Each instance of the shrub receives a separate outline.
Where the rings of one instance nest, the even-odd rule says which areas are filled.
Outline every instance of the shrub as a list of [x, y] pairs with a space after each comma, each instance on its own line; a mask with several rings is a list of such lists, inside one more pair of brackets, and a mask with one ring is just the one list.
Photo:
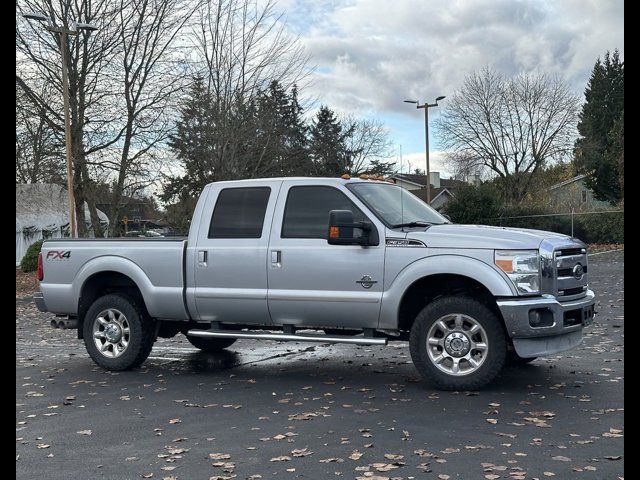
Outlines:
[[21, 261], [20, 265], [22, 272], [32, 272], [37, 270], [37, 266], [38, 256], [41, 250], [43, 240], [39, 240], [29, 246], [24, 256]]
[[502, 208], [502, 204], [499, 194], [494, 184], [487, 183], [477, 186], [464, 186], [456, 193], [455, 197], [445, 204], [442, 209], [442, 212], [450, 216], [453, 222], [464, 224], [490, 224], [492, 220], [500, 216]]
[[[443, 208], [443, 212], [449, 215], [454, 223], [479, 224], [550, 231], [567, 235], [572, 235], [571, 215], [561, 215], [545, 216], [554, 213], [565, 213], [553, 211], [551, 206], [541, 203], [545, 198], [539, 195], [536, 197], [537, 203], [527, 203], [518, 205], [506, 204], [502, 202], [499, 188], [494, 184], [488, 182], [475, 187], [468, 186], [461, 189]], [[599, 212], [588, 214], [574, 215], [573, 236], [587, 243], [624, 243], [624, 212], [618, 212], [614, 213]]]

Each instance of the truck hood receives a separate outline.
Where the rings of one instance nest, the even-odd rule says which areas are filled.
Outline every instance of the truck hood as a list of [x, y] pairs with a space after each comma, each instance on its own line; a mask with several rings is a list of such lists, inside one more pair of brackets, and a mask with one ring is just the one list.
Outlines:
[[439, 248], [468, 248], [491, 249], [538, 249], [543, 240], [549, 239], [571, 241], [571, 237], [557, 233], [538, 230], [488, 226], [476, 225], [446, 224], [432, 226], [424, 231], [411, 231], [407, 233], [407, 239], [416, 239], [425, 243], [428, 247]]

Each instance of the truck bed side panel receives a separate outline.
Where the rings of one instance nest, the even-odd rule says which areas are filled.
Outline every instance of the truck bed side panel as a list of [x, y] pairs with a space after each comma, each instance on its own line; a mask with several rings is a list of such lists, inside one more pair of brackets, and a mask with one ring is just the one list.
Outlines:
[[172, 241], [168, 239], [149, 240], [145, 239], [115, 239], [110, 241], [98, 240], [58, 240], [45, 242], [42, 249], [44, 272], [44, 278], [40, 285], [48, 310], [55, 313], [76, 314], [82, 287], [85, 281], [92, 276], [104, 272], [119, 272], [131, 278], [141, 290], [148, 312], [155, 317], [169, 319], [188, 319], [183, 299], [183, 253], [186, 243], [182, 238]]

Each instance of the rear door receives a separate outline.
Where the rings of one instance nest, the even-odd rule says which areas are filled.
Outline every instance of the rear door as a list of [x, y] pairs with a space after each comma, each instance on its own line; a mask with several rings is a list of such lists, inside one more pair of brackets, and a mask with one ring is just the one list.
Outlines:
[[[318, 327], [329, 326], [371, 328], [377, 327], [382, 296], [384, 263], [384, 229], [378, 220], [367, 211], [366, 207], [340, 184], [330, 185], [309, 185], [309, 180], [286, 180], [281, 189], [271, 232], [268, 275], [269, 287], [269, 308], [273, 322], [278, 325], [288, 324]], [[369, 220], [379, 231], [380, 245], [365, 247], [354, 245], [330, 245], [327, 241], [329, 212], [334, 209], [347, 209], [353, 211], [355, 221]]]
[[275, 204], [282, 181], [260, 181], [262, 182], [213, 184], [209, 193], [199, 229], [195, 254], [191, 259], [194, 263], [194, 275], [196, 316], [203, 321], [217, 321], [234, 323], [269, 324], [270, 320], [267, 303], [267, 262], [269, 233]]

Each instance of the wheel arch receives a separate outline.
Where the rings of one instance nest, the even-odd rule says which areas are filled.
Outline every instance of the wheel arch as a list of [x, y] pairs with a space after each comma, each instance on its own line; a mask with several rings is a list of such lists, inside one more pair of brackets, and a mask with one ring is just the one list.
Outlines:
[[379, 328], [386, 328], [403, 330], [410, 327], [419, 310], [418, 303], [422, 309], [431, 299], [447, 294], [465, 294], [473, 297], [477, 296], [487, 303], [504, 323], [495, 299], [499, 297], [510, 297], [516, 294], [513, 287], [505, 276], [486, 263], [475, 258], [452, 254], [443, 254], [423, 258], [407, 266], [397, 275], [383, 295]]
[[404, 293], [398, 307], [398, 328], [403, 331], [409, 331], [415, 318], [422, 309], [433, 300], [445, 296], [461, 295], [477, 299], [487, 306], [501, 321], [504, 326], [504, 321], [494, 297], [489, 289], [477, 280], [471, 277], [458, 274], [440, 273], [423, 277], [414, 281]]
[[82, 338], [83, 334], [83, 325], [85, 316], [91, 305], [99, 298], [107, 294], [119, 293], [132, 298], [139, 304], [143, 314], [150, 316], [144, 294], [138, 283], [130, 275], [114, 269], [112, 270], [100, 270], [86, 276], [84, 280], [79, 286], [77, 310], [78, 320], [78, 338]]

